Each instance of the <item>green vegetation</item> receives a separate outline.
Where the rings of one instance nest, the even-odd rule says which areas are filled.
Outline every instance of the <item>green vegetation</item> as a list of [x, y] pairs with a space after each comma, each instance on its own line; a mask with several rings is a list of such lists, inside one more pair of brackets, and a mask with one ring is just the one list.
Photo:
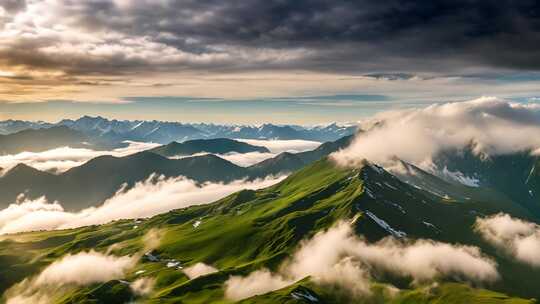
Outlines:
[[[413, 287], [408, 280], [388, 278], [373, 284], [374, 296], [367, 299], [352, 299], [331, 286], [321, 286], [306, 279], [280, 290], [245, 300], [241, 303], [310, 303], [305, 299], [293, 297], [293, 292], [308, 293], [317, 297], [323, 303], [530, 303], [525, 300], [509, 297], [504, 294], [527, 298], [540, 296], [535, 287], [540, 272], [518, 263], [484, 243], [471, 229], [477, 214], [491, 214], [501, 211], [524, 217], [533, 217], [526, 210], [506, 199], [490, 202], [471, 199], [460, 201], [444, 198], [406, 184], [375, 166], [367, 165], [357, 169], [338, 168], [329, 160], [321, 160], [295, 173], [277, 185], [258, 191], [243, 190], [211, 204], [176, 210], [144, 220], [121, 220], [106, 225], [59, 231], [23, 233], [0, 238], [0, 278], [3, 291], [25, 278], [35, 276], [47, 265], [66, 254], [94, 250], [120, 256], [141, 254], [148, 251], [148, 234], [161, 234], [159, 243], [150, 253], [159, 257], [160, 261], [151, 261], [143, 256], [123, 279], [129, 283], [143, 277], [155, 279], [154, 291], [147, 296], [136, 296], [125, 283], [116, 280], [82, 287], [74, 287], [53, 296], [58, 303], [99, 303], [135, 299], [150, 303], [232, 303], [224, 297], [223, 283], [232, 275], [244, 275], [264, 267], [274, 270], [296, 249], [299, 242], [330, 226], [337, 221], [370, 211], [390, 224], [397, 230], [404, 231], [411, 238], [429, 238], [441, 241], [479, 246], [483, 251], [497, 259], [503, 280], [487, 287], [498, 292], [470, 287], [462, 283], [446, 283], [433, 287]], [[370, 241], [376, 241], [388, 235], [387, 231], [367, 216], [361, 216], [355, 225], [355, 231]], [[220, 271], [191, 280], [181, 271], [166, 265], [167, 260], [179, 261], [185, 268], [200, 261], [213, 266]], [[386, 291], [384, 284], [393, 284], [401, 289], [397, 294]]]

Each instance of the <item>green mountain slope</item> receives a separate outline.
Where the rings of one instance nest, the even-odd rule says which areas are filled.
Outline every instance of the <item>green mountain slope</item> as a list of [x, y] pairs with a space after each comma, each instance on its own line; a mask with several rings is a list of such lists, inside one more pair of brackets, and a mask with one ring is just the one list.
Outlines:
[[206, 153], [221, 154], [232, 153], [230, 152], [241, 153], [258, 152], [267, 153], [271, 152], [267, 148], [248, 144], [243, 142], [225, 138], [219, 138], [215, 139], [206, 139], [192, 140], [180, 143], [176, 142], [172, 142], [166, 145], [160, 146], [148, 151], [167, 157], [190, 155], [206, 152]]
[[[144, 237], [150, 231], [159, 231], [162, 236], [158, 245], [150, 253], [155, 259], [142, 257], [122, 280], [130, 282], [142, 277], [152, 277], [155, 281], [154, 292], [142, 298], [134, 294], [120, 280], [82, 286], [69, 286], [59, 294], [53, 294], [54, 301], [61, 303], [108, 301], [113, 298], [130, 300], [135, 299], [150, 303], [233, 303], [224, 298], [223, 284], [230, 275], [244, 275], [264, 267], [274, 270], [295, 251], [300, 241], [310, 237], [341, 219], [358, 218], [354, 225], [355, 232], [372, 242], [400, 231], [410, 239], [427, 238], [445, 242], [479, 246], [487, 254], [497, 259], [502, 280], [485, 287], [500, 292], [496, 293], [470, 287], [464, 284], [444, 284], [427, 294], [424, 287], [416, 287], [408, 280], [382, 276], [375, 278], [382, 283], [392, 283], [402, 289], [397, 295], [391, 296], [381, 291], [371, 300], [381, 303], [529, 303], [524, 300], [509, 298], [502, 293], [525, 298], [540, 296], [535, 286], [540, 275], [540, 271], [519, 263], [484, 243], [471, 229], [477, 214], [491, 214], [503, 211], [523, 218], [536, 219], [526, 210], [509, 200], [496, 201], [456, 200], [448, 199], [404, 183], [379, 167], [368, 163], [359, 169], [338, 168], [329, 160], [321, 160], [295, 173], [280, 183], [263, 190], [238, 192], [211, 204], [180, 209], [145, 220], [118, 221], [105, 225], [61, 231], [25, 233], [7, 237], [0, 243], [1, 287], [8, 288], [23, 278], [37, 274], [44, 266], [65, 255], [91, 249], [123, 256], [145, 251]], [[307, 303], [306, 298], [295, 293], [316, 295], [324, 303], [339, 303], [341, 298], [333, 290], [317, 285], [308, 278], [292, 286], [263, 296], [245, 300], [244, 303]], [[168, 261], [178, 261], [185, 267], [201, 262], [214, 266], [220, 271], [191, 280], [182, 272], [167, 266]], [[377, 283], [372, 288], [377, 291]]]

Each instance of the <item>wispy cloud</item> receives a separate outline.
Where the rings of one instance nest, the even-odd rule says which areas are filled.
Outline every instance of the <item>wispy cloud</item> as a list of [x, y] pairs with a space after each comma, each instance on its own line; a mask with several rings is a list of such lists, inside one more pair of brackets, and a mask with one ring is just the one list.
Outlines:
[[249, 144], [259, 146], [263, 146], [269, 149], [273, 153], [277, 154], [283, 152], [289, 152], [294, 153], [306, 151], [315, 149], [321, 144], [320, 142], [304, 140], [267, 140], [245, 139], [235, 139]]
[[51, 303], [56, 295], [55, 292], [62, 288], [66, 288], [70, 286], [81, 286], [123, 278], [126, 271], [132, 267], [137, 260], [137, 256], [126, 256], [118, 257], [104, 254], [93, 251], [88, 251], [75, 254], [69, 254], [59, 259], [46, 267], [35, 277], [24, 280], [6, 292], [7, 303], [13, 304], [26, 303]]
[[104, 155], [111, 155], [119, 157], [150, 149], [160, 145], [153, 143], [129, 142], [127, 147], [115, 149], [111, 151], [98, 151], [89, 149], [79, 148], [61, 147], [41, 152], [22, 152], [17, 154], [0, 156], [0, 167], [6, 172], [17, 164], [22, 163], [40, 170], [58, 173], [63, 172], [73, 167], [79, 166], [93, 158]]
[[537, 224], [513, 217], [507, 214], [500, 213], [492, 216], [481, 218], [477, 218], [475, 225], [475, 230], [488, 242], [494, 246], [505, 251], [505, 252], [521, 262], [529, 264], [533, 266], [540, 267], [540, 236], [540, 228]]
[[166, 178], [162, 176], [152, 175], [147, 180], [137, 183], [134, 187], [127, 190], [122, 188], [112, 197], [108, 199], [98, 207], [93, 207], [77, 212], [70, 212], [65, 210], [59, 202], [48, 203], [44, 197], [33, 200], [25, 200], [12, 204], [0, 211], [0, 234], [37, 230], [65, 229], [104, 223], [119, 219], [145, 218], [179, 208], [208, 203], [216, 200], [234, 192], [244, 189], [258, 189], [272, 185], [282, 180], [284, 176], [267, 178], [253, 181], [238, 180], [227, 184], [219, 183], [205, 183], [201, 185], [184, 177]]

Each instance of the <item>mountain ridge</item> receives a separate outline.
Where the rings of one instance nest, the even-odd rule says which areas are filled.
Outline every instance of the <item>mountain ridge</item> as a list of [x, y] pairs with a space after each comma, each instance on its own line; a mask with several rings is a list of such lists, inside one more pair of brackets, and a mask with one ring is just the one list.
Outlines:
[[258, 127], [249, 125], [223, 125], [199, 123], [189, 123], [148, 120], [111, 120], [98, 116], [83, 116], [75, 120], [65, 119], [55, 123], [20, 121], [0, 121], [0, 134], [8, 134], [25, 129], [34, 129], [49, 128], [55, 126], [66, 126], [78, 131], [110, 141], [122, 141], [126, 140], [152, 142], [167, 144], [173, 141], [183, 141], [195, 139], [219, 138], [268, 139], [298, 139], [318, 141], [323, 142], [336, 140], [344, 136], [354, 134], [358, 128], [354, 125], [338, 125], [334, 123], [323, 126], [316, 126], [310, 127], [295, 125], [264, 124]]

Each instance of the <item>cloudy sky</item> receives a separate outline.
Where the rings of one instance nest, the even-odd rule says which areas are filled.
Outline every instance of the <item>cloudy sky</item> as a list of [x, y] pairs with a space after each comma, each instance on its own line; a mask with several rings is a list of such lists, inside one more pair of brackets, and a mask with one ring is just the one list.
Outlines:
[[342, 1], [308, 0], [229, 0], [0, 0], [0, 119], [10, 118], [56, 120], [62, 117], [77, 117], [83, 114], [93, 114], [119, 118], [179, 120], [183, 121], [252, 122], [262, 121], [312, 123], [334, 121], [348, 121], [389, 108], [415, 107], [419, 104], [470, 99], [485, 95], [536, 103], [540, 95], [540, 4], [533, 0], [510, 1], [435, 0], [431, 1], [375, 0]]

